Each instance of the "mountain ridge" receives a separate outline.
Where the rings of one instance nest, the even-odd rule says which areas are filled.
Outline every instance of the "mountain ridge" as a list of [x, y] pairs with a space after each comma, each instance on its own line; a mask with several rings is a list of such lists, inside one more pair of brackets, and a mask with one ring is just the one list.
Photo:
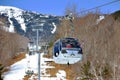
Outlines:
[[21, 35], [23, 35], [29, 38], [30, 38], [36, 35], [34, 31], [31, 30], [37, 26], [39, 27], [37, 28], [43, 28], [43, 32], [40, 32], [40, 36], [44, 35], [48, 37], [51, 35], [54, 35], [53, 31], [53, 29], [55, 33], [54, 27], [55, 28], [60, 22], [60, 17], [56, 16], [48, 15], [41, 14], [36, 12], [30, 11], [26, 11], [15, 7], [7, 6], [0, 6], [0, 16], [3, 16], [8, 18], [8, 22], [9, 24], [7, 26], [7, 30], [10, 32], [16, 33], [15, 32]]

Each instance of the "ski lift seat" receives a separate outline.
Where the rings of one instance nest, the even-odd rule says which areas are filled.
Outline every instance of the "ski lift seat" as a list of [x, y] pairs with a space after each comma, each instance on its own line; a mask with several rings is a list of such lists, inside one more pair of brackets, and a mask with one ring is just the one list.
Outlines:
[[25, 72], [27, 75], [33, 75], [34, 73], [34, 71], [29, 69]]

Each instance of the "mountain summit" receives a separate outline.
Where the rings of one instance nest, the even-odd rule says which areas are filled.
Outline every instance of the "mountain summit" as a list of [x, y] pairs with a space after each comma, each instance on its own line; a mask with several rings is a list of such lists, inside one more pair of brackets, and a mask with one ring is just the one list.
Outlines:
[[40, 36], [43, 37], [44, 37], [48, 38], [49, 36], [54, 34], [56, 27], [59, 23], [60, 21], [58, 16], [46, 15], [31, 11], [26, 11], [15, 7], [7, 6], [0, 6], [0, 16], [5, 17], [7, 17], [8, 21], [8, 24], [7, 29], [10, 33], [11, 32], [15, 33], [16, 32], [29, 38], [31, 38], [35, 36], [36, 32], [33, 31], [34, 28], [43, 29], [43, 32], [40, 32]]

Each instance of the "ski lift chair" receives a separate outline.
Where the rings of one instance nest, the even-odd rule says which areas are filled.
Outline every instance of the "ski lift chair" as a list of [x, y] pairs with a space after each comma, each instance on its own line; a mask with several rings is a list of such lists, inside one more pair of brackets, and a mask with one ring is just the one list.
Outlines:
[[28, 75], [33, 75], [34, 73], [33, 69], [32, 71], [31, 68], [29, 68], [24, 72]]

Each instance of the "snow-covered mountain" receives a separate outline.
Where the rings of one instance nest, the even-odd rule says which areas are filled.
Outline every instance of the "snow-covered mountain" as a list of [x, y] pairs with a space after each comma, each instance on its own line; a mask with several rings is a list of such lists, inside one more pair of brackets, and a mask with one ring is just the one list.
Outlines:
[[26, 27], [24, 22], [24, 18], [22, 18], [22, 14], [23, 10], [13, 7], [5, 6], [0, 6], [0, 14], [3, 15], [7, 16], [10, 23], [9, 30], [9, 32], [15, 32], [14, 27], [15, 27], [12, 20], [10, 19], [14, 18], [20, 23], [24, 23], [20, 25], [22, 26], [21, 27], [25, 32]]
[[0, 6], [0, 16], [2, 16], [7, 17], [9, 25], [8, 23], [8, 27], [7, 27], [9, 32], [14, 32], [14, 33], [16, 32], [20, 34], [28, 37], [31, 38], [31, 37], [36, 35], [36, 32], [32, 30], [34, 29], [32, 28], [37, 28], [41, 29], [42, 27], [43, 31], [44, 32], [40, 32], [40, 36], [44, 36], [42, 37], [46, 38], [44, 37], [49, 38], [49, 36], [54, 34], [56, 27], [59, 23], [60, 22], [59, 17], [50, 15], [46, 15], [35, 12], [30, 11], [26, 11], [15, 7], [5, 6]]

